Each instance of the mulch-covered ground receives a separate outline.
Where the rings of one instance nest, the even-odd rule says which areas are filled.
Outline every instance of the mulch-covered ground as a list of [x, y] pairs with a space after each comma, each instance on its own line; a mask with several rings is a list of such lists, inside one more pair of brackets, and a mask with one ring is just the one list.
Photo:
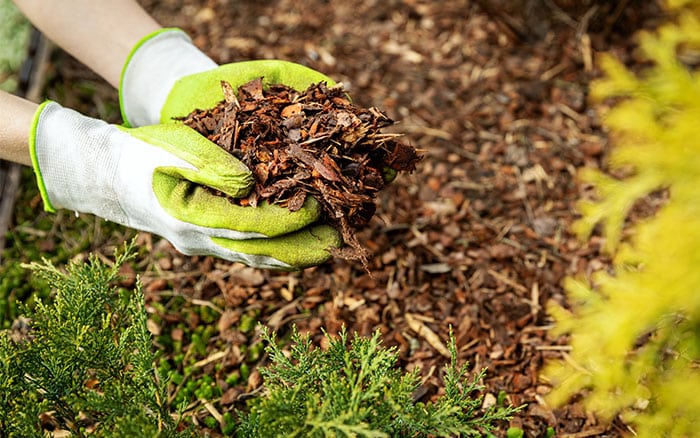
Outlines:
[[[609, 142], [587, 97], [588, 84], [598, 73], [595, 62], [600, 51], [612, 51], [628, 62], [634, 62], [631, 35], [636, 29], [651, 25], [657, 8], [650, 2], [619, 2], [623, 7], [613, 8], [605, 2], [553, 2], [444, 1], [357, 1], [143, 1], [162, 25], [184, 28], [197, 45], [220, 63], [274, 57], [305, 64], [345, 83], [357, 105], [379, 107], [398, 123], [391, 130], [406, 133], [406, 139], [426, 156], [412, 175], [402, 175], [380, 194], [376, 216], [357, 238], [370, 251], [369, 274], [360, 263], [340, 259], [295, 274], [257, 270], [211, 258], [182, 256], [160, 239], [142, 234], [139, 240], [151, 252], [133, 271], [141, 276], [154, 320], [151, 331], [189, 345], [181, 327], [205, 324], [199, 313], [174, 309], [174, 297], [211, 309], [216, 332], [207, 342], [207, 352], [196, 368], [217, 378], [224, 394], [212, 404], [219, 413], [232, 408], [262, 383], [254, 368], [266, 359], [248, 354], [259, 338], [248, 322], [259, 321], [284, 335], [293, 325], [322, 342], [322, 328], [333, 334], [343, 326], [364, 336], [381, 329], [385, 345], [399, 347], [401, 367], [420, 367], [425, 377], [423, 401], [439, 392], [446, 351], [433, 334], [446, 342], [452, 326], [462, 361], [468, 361], [475, 370], [487, 367], [485, 404], [506, 397], [512, 405], [528, 404], [510, 425], [524, 428], [527, 436], [541, 436], [552, 426], [559, 436], [619, 436], [629, 430], [621, 421], [603, 425], [576, 401], [558, 409], [544, 400], [551, 387], [538, 374], [546, 360], [566, 356], [568, 340], [547, 335], [552, 323], [546, 312], [547, 301], [566, 302], [561, 282], [567, 276], [585, 276], [606, 266], [597, 238], [583, 244], [569, 233], [577, 200], [588, 193], [575, 179], [582, 167], [600, 167]], [[52, 98], [86, 112], [115, 99], [116, 93], [64, 55], [55, 58], [55, 83], [82, 80], [95, 84], [86, 100], [77, 89], [54, 88]], [[244, 363], [252, 369], [247, 379], [231, 386], [223, 380]]]

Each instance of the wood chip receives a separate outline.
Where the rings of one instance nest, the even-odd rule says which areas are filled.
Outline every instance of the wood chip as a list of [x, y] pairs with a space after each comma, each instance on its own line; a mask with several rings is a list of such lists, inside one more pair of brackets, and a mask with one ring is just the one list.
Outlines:
[[445, 345], [438, 335], [434, 332], [414, 315], [410, 313], [405, 313], [404, 317], [408, 325], [417, 335], [422, 337], [427, 342], [439, 353], [445, 357], [449, 358], [451, 356], [449, 350]]

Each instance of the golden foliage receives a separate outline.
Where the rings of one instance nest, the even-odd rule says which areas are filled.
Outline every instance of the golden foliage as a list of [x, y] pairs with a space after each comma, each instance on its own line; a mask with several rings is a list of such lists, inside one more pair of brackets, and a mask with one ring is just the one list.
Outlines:
[[[700, 76], [696, 70], [700, 52], [700, 0], [669, 0], [666, 4], [676, 12], [676, 20], [653, 32], [639, 33], [639, 50], [652, 64], [640, 73], [633, 73], [613, 57], [607, 56], [600, 61], [606, 78], [592, 84], [591, 97], [599, 101], [614, 97], [614, 104], [604, 117], [614, 143], [610, 156], [610, 170], [625, 169], [626, 177], [618, 178], [593, 170], [584, 171], [580, 177], [597, 188], [597, 200], [579, 203], [582, 218], [573, 229], [585, 240], [599, 224], [607, 247], [614, 257], [614, 272], [598, 272], [589, 284], [579, 279], [568, 279], [565, 284], [572, 305], [570, 311], [552, 303], [548, 309], [557, 322], [555, 334], [569, 333], [573, 350], [568, 360], [549, 364], [544, 374], [555, 388], [549, 400], [556, 404], [565, 403], [572, 395], [584, 392], [586, 407], [607, 418], [619, 414], [636, 429], [639, 436], [695, 436], [700, 425], [700, 265]], [[632, 206], [641, 198], [660, 189], [669, 193], [666, 202], [651, 218], [629, 224], [628, 217]]]

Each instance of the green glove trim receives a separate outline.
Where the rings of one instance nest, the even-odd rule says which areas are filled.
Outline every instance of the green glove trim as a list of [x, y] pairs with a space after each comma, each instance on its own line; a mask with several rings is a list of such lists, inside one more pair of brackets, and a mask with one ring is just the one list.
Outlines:
[[313, 83], [326, 82], [329, 86], [336, 84], [333, 80], [319, 72], [305, 66], [287, 61], [273, 60], [257, 60], [226, 64], [215, 69], [183, 77], [175, 83], [167, 98], [161, 113], [161, 123], [172, 123], [174, 118], [185, 117], [194, 110], [213, 108], [224, 98], [221, 86], [222, 79], [229, 82], [234, 89], [254, 79], [262, 77], [264, 86], [275, 84], [284, 84], [297, 90], [302, 91]]
[[332, 248], [337, 248], [341, 246], [342, 240], [336, 230], [327, 225], [319, 225], [311, 228], [307, 228], [297, 232], [275, 238], [265, 239], [233, 240], [221, 238], [211, 238], [215, 243], [225, 248], [239, 253], [272, 257], [289, 265], [296, 269], [301, 269], [320, 264], [330, 259], [333, 255], [328, 251]]
[[123, 91], [123, 82], [126, 69], [135, 54], [141, 46], [154, 37], [162, 33], [174, 31], [184, 32], [178, 28], [163, 28], [146, 35], [140, 39], [132, 49], [128, 55], [121, 72], [118, 90], [119, 95], [120, 111], [124, 126], [128, 127], [130, 126], [123, 104], [124, 100], [122, 95]]
[[40, 104], [33, 117], [29, 135], [29, 150], [32, 164], [35, 174], [40, 194], [44, 204], [44, 210], [51, 213], [55, 213], [56, 211], [49, 198], [43, 177], [40, 170], [36, 151], [36, 133], [41, 113], [47, 104], [52, 102], [48, 100]]

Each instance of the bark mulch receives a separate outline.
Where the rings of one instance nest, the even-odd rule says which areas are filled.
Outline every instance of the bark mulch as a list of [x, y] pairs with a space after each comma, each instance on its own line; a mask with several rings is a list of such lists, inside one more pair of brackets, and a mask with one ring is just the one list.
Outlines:
[[375, 201], [379, 191], [400, 172], [413, 172], [421, 158], [415, 148], [398, 140], [399, 134], [383, 133], [382, 129], [394, 123], [377, 108], [361, 108], [351, 103], [342, 84], [330, 86], [324, 82], [311, 84], [304, 90], [297, 90], [282, 84], [274, 84], [265, 90], [261, 76], [235, 89], [226, 81], [221, 82], [224, 99], [213, 108], [195, 109], [181, 121], [244, 163], [252, 172], [255, 184], [248, 196], [229, 200], [240, 205], [255, 207], [261, 202], [269, 202], [296, 211], [300, 210], [310, 195], [319, 201], [323, 211], [321, 220], [335, 226], [343, 238], [344, 248], [330, 250], [334, 256], [351, 260], [359, 260], [368, 272], [367, 258], [370, 254], [357, 239], [355, 230], [367, 224], [376, 211]]
[[[403, 174], [377, 194], [376, 213], [357, 234], [357, 241], [367, 249], [369, 274], [360, 262], [336, 258], [327, 264], [296, 273], [262, 271], [206, 257], [184, 257], [167, 243], [143, 234], [140, 242], [153, 250], [142, 277], [148, 302], [165, 304], [165, 310], [154, 310], [165, 323], [153, 330], [179, 334], [167, 324], [203, 324], [197, 315], [166, 311], [173, 295], [216, 309], [218, 335], [210, 341], [211, 352], [226, 352], [200, 367], [216, 377], [225, 391], [215, 408], [225, 411], [238, 403], [262, 384], [254, 365], [247, 381], [229, 387], [221, 380], [246, 360], [245, 347], [260, 342], [256, 330], [243, 330], [241, 321], [253, 318], [284, 334], [294, 325], [321, 343], [322, 328], [333, 334], [343, 326], [364, 336], [380, 329], [386, 345], [399, 347], [401, 367], [420, 368], [425, 378], [420, 396], [425, 401], [441, 391], [441, 373], [448, 356], [443, 345], [452, 326], [457, 340], [460, 361], [468, 361], [475, 371], [488, 366], [484, 404], [504, 397], [513, 404], [528, 404], [510, 425], [524, 428], [527, 436], [543, 436], [549, 426], [561, 437], [614, 437], [630, 431], [619, 419], [607, 425], [585, 410], [578, 399], [559, 409], [548, 405], [545, 399], [551, 388], [539, 374], [546, 360], [565, 357], [569, 349], [566, 337], [551, 337], [552, 321], [546, 312], [547, 301], [567, 303], [561, 281], [568, 276], [586, 276], [609, 265], [597, 236], [581, 243], [569, 232], [577, 200], [591, 193], [575, 179], [580, 168], [601, 168], [609, 143], [596, 111], [587, 100], [588, 83], [599, 74], [595, 61], [599, 52], [610, 51], [634, 65], [633, 31], [652, 24], [658, 12], [654, 2], [622, 2], [616, 7], [597, 1], [510, 2], [461, 0], [328, 2], [324, 1], [142, 1], [163, 25], [183, 27], [203, 50], [220, 63], [254, 59], [278, 58], [306, 64], [343, 83], [357, 106], [379, 108], [396, 122], [388, 131], [400, 133], [425, 156], [413, 174]], [[56, 65], [63, 77], [80, 76], [68, 62]]]

